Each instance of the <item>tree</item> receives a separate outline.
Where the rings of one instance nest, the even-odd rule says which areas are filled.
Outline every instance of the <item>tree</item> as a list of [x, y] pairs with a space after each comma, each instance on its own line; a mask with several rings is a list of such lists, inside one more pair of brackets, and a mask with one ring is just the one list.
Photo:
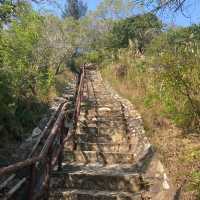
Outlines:
[[81, 0], [67, 0], [65, 7], [65, 9], [63, 13], [63, 18], [69, 17], [73, 17], [76, 20], [80, 19], [81, 17], [85, 16], [85, 15], [87, 11], [87, 4], [83, 3], [83, 1]]
[[[181, 27], [171, 28], [166, 31], [161, 33], [160, 35], [153, 39], [149, 45], [148, 46], [148, 53], [152, 56], [156, 55], [159, 56], [164, 53], [167, 52], [174, 52], [171, 54], [177, 54], [177, 52], [181, 49], [185, 51], [192, 52], [198, 51], [198, 49], [200, 41], [200, 36], [199, 38], [200, 32], [200, 25], [195, 24], [189, 27]], [[196, 46], [196, 49], [194, 49], [194, 46]]]
[[143, 4], [146, 5], [150, 6], [148, 5], [150, 5], [151, 9], [153, 6], [153, 10], [156, 11], [162, 10], [168, 8], [176, 12], [176, 11], [181, 10], [183, 10], [183, 6], [188, 2], [190, 1], [188, 0], [141, 0], [137, 1]]
[[10, 18], [9, 25], [5, 28], [1, 29], [0, 36], [0, 122], [2, 130], [2, 133], [9, 133], [8, 135], [18, 139], [19, 134], [25, 132], [35, 124], [39, 118], [39, 112], [42, 112], [42, 99], [48, 98], [49, 90], [52, 83], [52, 78], [50, 70], [47, 68], [39, 68], [34, 57], [34, 52], [42, 33], [41, 31], [43, 26], [43, 17], [39, 15], [32, 9], [30, 4], [25, 3], [22, 12], [16, 13]]
[[0, 26], [3, 22], [7, 22], [14, 8], [14, 7], [11, 2], [5, 1], [6, 0], [1, 0], [0, 3]]
[[48, 67], [50, 66], [55, 73], [55, 74], [59, 73], [63, 66], [66, 64], [67, 60], [71, 59], [76, 52], [77, 48], [78, 48], [82, 45], [80, 43], [83, 39], [80, 33], [82, 33], [80, 30], [80, 25], [79, 21], [75, 20], [72, 18], [67, 18], [63, 20], [61, 20], [57, 17], [48, 15], [44, 19], [44, 21], [42, 31], [42, 36], [39, 41], [36, 49], [35, 50], [35, 56], [39, 67]]
[[98, 6], [96, 12], [95, 10], [95, 14], [97, 17], [105, 20], [106, 19], [113, 19], [113, 20], [130, 17], [131, 16], [133, 15], [133, 11], [136, 5], [133, 0], [114, 0], [116, 1], [110, 0], [102, 0]]
[[144, 48], [152, 39], [159, 31], [160, 33], [162, 28], [162, 24], [160, 21], [157, 17], [157, 16], [151, 13], [148, 13], [143, 15], [139, 15], [125, 19], [120, 20], [115, 22], [114, 27], [113, 25], [112, 33], [109, 40], [110, 40], [110, 47], [113, 48], [124, 48], [128, 47], [129, 43], [129, 40], [133, 40], [132, 41], [137, 43], [138, 50], [142, 53], [144, 50]]
[[[10, 22], [15, 18], [21, 13], [26, 11], [27, 13], [27, 5], [28, 3], [29, 5], [30, 1], [26, 0], [19, 0], [15, 1], [11, 0], [0, 0], [0, 29], [2, 28], [4, 24], [6, 24]], [[31, 0], [31, 2], [37, 3], [43, 2], [49, 0]], [[32, 9], [30, 8], [28, 8], [28, 9]]]
[[20, 13], [26, 4], [25, 2], [21, 2], [19, 1], [15, 2], [11, 0], [0, 0], [0, 27], [1, 29], [3, 25], [8, 23], [9, 22], [10, 22], [12, 17], [16, 17], [17, 13]]

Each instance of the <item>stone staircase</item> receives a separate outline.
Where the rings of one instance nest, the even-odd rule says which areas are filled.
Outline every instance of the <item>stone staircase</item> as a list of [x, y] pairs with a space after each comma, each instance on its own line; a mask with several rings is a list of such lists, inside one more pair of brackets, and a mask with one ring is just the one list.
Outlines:
[[84, 96], [81, 106], [81, 110], [75, 138], [76, 146], [75, 150], [72, 150], [72, 145], [69, 143], [65, 145], [63, 167], [63, 171], [54, 171], [51, 183], [51, 192], [50, 199], [53, 200], [151, 200], [172, 200], [174, 195], [173, 190], [162, 164], [158, 159], [156, 155], [144, 134], [141, 118], [131, 105], [116, 94], [110, 89], [103, 84], [100, 73], [94, 70], [87, 70], [87, 77], [85, 81]]

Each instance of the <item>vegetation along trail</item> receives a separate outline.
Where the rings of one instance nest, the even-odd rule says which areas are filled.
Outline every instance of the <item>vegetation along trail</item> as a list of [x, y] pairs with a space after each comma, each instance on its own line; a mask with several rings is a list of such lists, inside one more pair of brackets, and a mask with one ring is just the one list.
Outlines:
[[140, 200], [145, 199], [166, 200], [174, 198], [174, 189], [161, 162], [158, 159], [148, 140], [145, 136], [142, 120], [140, 116], [128, 101], [123, 99], [110, 89], [105, 86], [100, 74], [97, 70], [86, 70], [86, 77], [84, 81], [84, 87], [83, 100], [81, 106], [80, 115], [75, 136], [75, 140], [76, 146], [73, 152], [66, 143], [64, 150], [64, 155], [63, 172], [55, 172], [51, 188], [52, 190], [51, 199], [114, 199], [118, 199], [122, 200], [127, 199], [136, 199]]
[[58, 0], [54, 1], [46, 0], [0, 0], [0, 199], [7, 200], [74, 199], [123, 200], [127, 199], [178, 200], [200, 200], [200, 23], [200, 0]]

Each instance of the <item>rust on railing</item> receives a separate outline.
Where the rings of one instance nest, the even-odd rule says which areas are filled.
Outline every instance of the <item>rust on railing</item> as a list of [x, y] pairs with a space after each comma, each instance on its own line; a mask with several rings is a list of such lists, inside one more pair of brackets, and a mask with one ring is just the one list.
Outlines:
[[[49, 187], [51, 176], [51, 172], [53, 168], [57, 165], [59, 170], [62, 168], [63, 154], [64, 143], [69, 140], [68, 129], [64, 125], [67, 118], [66, 114], [67, 112], [67, 107], [68, 103], [64, 102], [59, 107], [57, 111], [49, 121], [47, 125], [44, 129], [40, 137], [34, 146], [31, 152], [26, 160], [4, 167], [0, 168], [0, 177], [6, 177], [7, 175], [11, 175], [2, 185], [1, 191], [10, 181], [18, 176], [23, 170], [23, 176], [18, 183], [5, 194], [3, 199], [5, 200], [13, 198], [16, 199], [15, 196], [18, 191], [23, 190], [24, 197], [20, 199], [36, 200], [42, 197], [42, 199], [47, 200], [49, 196]], [[77, 81], [77, 86], [76, 90], [75, 99], [74, 110], [72, 119], [73, 121], [73, 128], [75, 131], [77, 122], [80, 112], [81, 102], [83, 93], [85, 73], [85, 66], [83, 66]], [[43, 141], [44, 143], [42, 150], [38, 152], [38, 147]], [[73, 135], [76, 133], [72, 131]]]

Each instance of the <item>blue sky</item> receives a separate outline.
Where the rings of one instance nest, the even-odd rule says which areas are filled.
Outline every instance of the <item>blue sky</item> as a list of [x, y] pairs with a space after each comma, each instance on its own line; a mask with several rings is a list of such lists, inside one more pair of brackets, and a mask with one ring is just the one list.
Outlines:
[[[167, 11], [169, 12], [163, 14], [159, 14], [159, 17], [166, 23], [171, 25], [186, 26], [190, 25], [194, 23], [200, 23], [200, 0], [186, 0], [187, 4], [185, 6], [184, 10], [184, 14], [183, 14], [180, 12], [175, 13], [170, 11]], [[87, 3], [89, 10], [94, 10], [100, 2], [102, 0], [82, 0]], [[46, 7], [45, 8], [50, 10], [59, 15], [60, 11], [59, 6], [54, 5], [54, 6], [43, 6], [43, 8]], [[60, 0], [58, 1], [57, 1], [61, 8], [64, 6], [65, 0]]]
[[[200, 23], [200, 0], [187, 0], [187, 3], [184, 8], [185, 9], [183, 15], [181, 12], [175, 13], [169, 11], [166, 15], [166, 13], [161, 15], [162, 14], [158, 15], [163, 19], [163, 21], [170, 24], [174, 24], [183, 26], [187, 26], [193, 23]], [[94, 10], [101, 0], [84, 0], [84, 2], [87, 2], [89, 9]]]
[[84, 3], [85, 1], [88, 5], [89, 9], [94, 10], [96, 7], [100, 2], [100, 0], [84, 0]]
[[169, 12], [169, 14], [161, 17], [165, 22], [169, 23], [183, 26], [187, 26], [196, 23], [200, 23], [200, 0], [186, 0], [186, 3], [184, 7], [184, 11], [182, 12], [180, 11], [176, 13], [172, 12]]

